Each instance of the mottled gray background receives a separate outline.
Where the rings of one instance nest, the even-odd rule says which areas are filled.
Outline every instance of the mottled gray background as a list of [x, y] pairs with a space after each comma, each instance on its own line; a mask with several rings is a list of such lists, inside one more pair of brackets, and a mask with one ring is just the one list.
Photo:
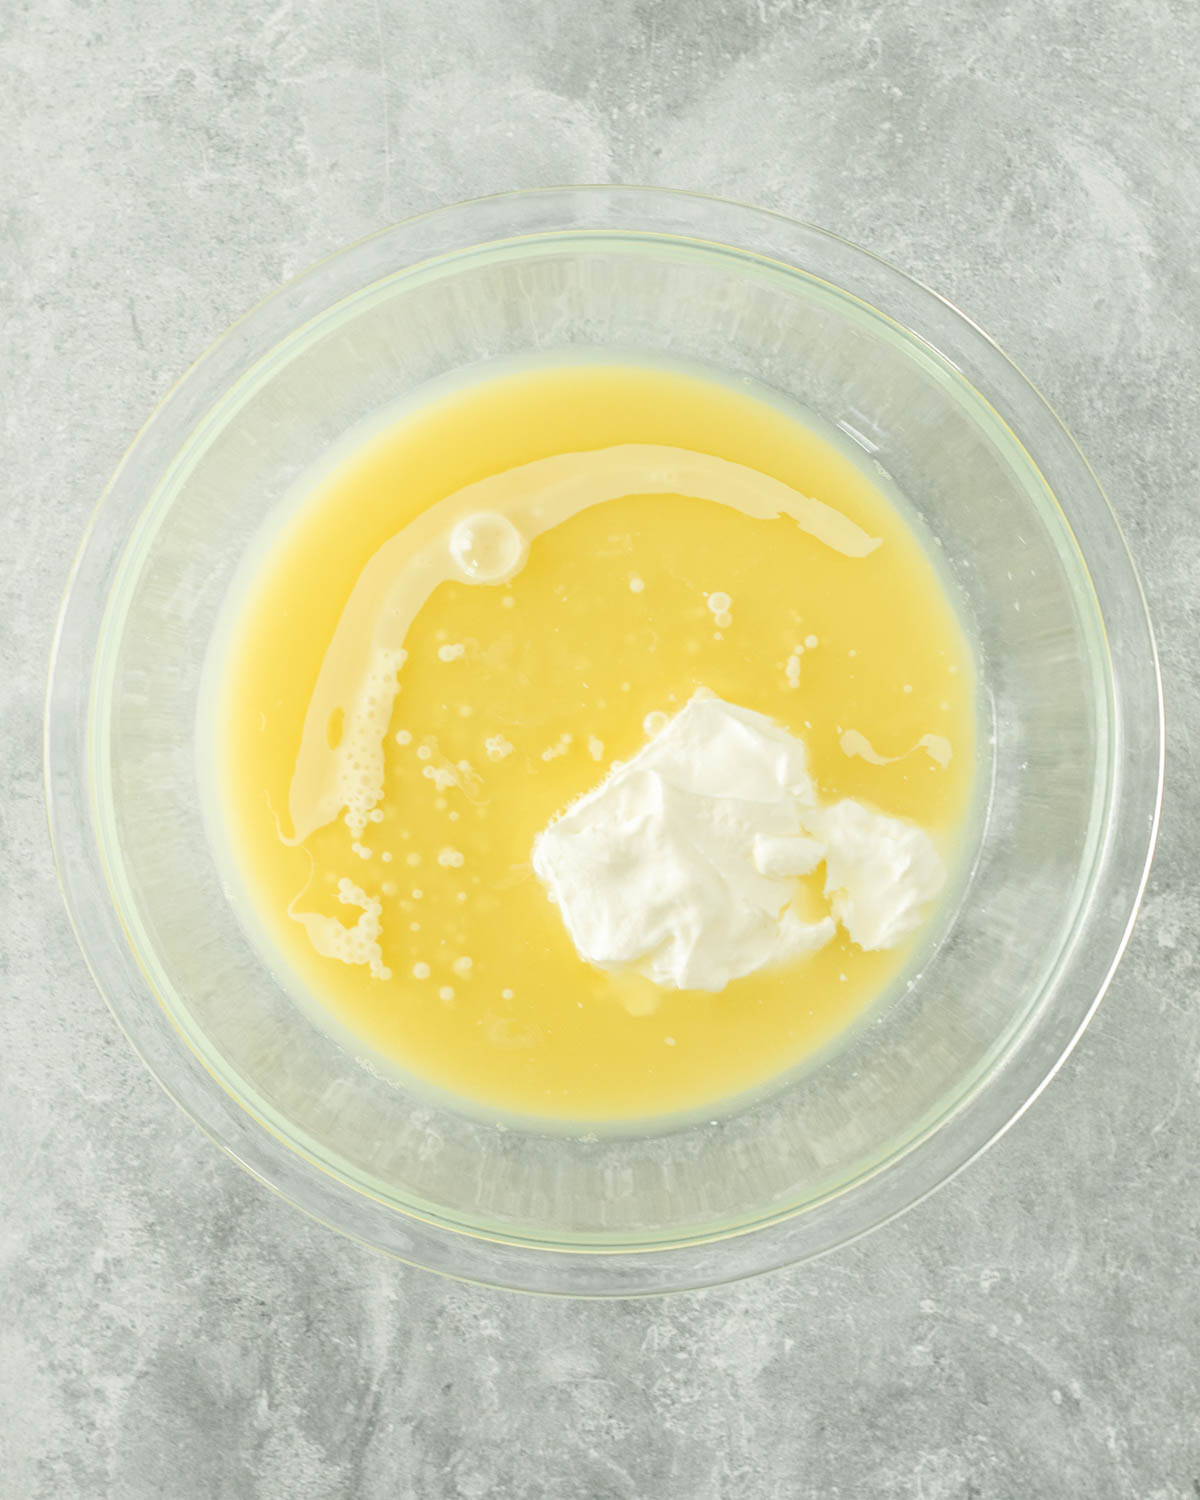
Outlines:
[[[1200, 1493], [1200, 1020], [1197, 997], [1200, 700], [1195, 663], [1200, 564], [1198, 8], [1194, 1], [813, 0], [283, 0], [279, 3], [0, 0], [0, 488], [6, 517], [0, 559], [0, 1172], [0, 1495], [18, 1500], [359, 1500], [775, 1500], [838, 1496], [1195, 1500]], [[65, 922], [46, 849], [39, 766], [43, 674], [59, 592], [83, 522], [127, 442], [156, 400], [217, 333], [285, 276], [393, 218], [476, 193], [571, 180], [654, 182], [737, 196], [821, 223], [873, 248], [948, 295], [1000, 340], [1066, 418], [1119, 508], [1153, 603], [1167, 676], [1170, 762], [1164, 833], [1143, 917], [1110, 996], [1063, 1076], [988, 1158], [900, 1222], [824, 1262], [730, 1289], [645, 1303], [568, 1304], [466, 1288], [379, 1259], [307, 1220], [246, 1177], [181, 1116], [132, 1057], [92, 986]]]

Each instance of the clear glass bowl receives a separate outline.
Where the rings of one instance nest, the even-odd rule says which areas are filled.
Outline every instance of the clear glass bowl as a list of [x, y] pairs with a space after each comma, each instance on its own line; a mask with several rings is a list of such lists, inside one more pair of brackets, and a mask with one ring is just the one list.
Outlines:
[[[621, 1296], [725, 1281], [819, 1254], [882, 1222], [935, 1188], [1003, 1131], [1055, 1072], [1096, 1007], [1129, 933], [1152, 851], [1161, 784], [1161, 698], [1150, 626], [1129, 555], [1094, 476], [1052, 412], [997, 348], [954, 308], [875, 257], [819, 230], [742, 206], [670, 192], [596, 187], [510, 195], [451, 207], [393, 227], [326, 260], [279, 291], [232, 328], [181, 381], [138, 436], [100, 503], [72, 574], [54, 654], [47, 715], [46, 768], [52, 834], [67, 904], [88, 961], [119, 1022], [162, 1085], [230, 1154], [289, 1199], [358, 1239], [426, 1267], [509, 1288]], [[196, 734], [202, 663], [230, 581], [251, 540], [325, 454], [409, 392], [487, 361], [562, 349], [663, 355], [762, 382], [854, 436], [900, 486], [936, 538], [977, 639], [986, 719], [981, 776], [987, 789], [978, 854], [952, 923], [907, 990], [776, 1094], [720, 1119], [594, 1138], [497, 1127], [415, 1097], [361, 1065], [296, 1007], [240, 926], [204, 831]]]

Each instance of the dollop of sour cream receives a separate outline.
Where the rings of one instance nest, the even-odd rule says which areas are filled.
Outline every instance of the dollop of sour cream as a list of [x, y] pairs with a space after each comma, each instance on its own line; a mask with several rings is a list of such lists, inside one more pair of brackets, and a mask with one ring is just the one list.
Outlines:
[[[945, 882], [944, 864], [930, 837], [916, 826], [849, 799], [822, 807], [811, 776], [804, 742], [765, 716], [712, 696], [697, 696], [655, 733], [641, 750], [550, 823], [534, 840], [532, 859], [582, 959], [602, 969], [634, 968], [664, 988], [718, 991], [738, 977], [818, 949], [833, 938], [838, 923], [862, 949], [895, 947], [918, 927]], [[799, 879], [823, 863], [830, 912], [814, 921], [801, 909]]]

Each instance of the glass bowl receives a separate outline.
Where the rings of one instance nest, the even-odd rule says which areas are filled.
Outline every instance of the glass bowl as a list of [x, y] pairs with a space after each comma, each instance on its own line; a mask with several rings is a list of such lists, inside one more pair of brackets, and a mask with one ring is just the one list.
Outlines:
[[[47, 708], [46, 774], [52, 836], [66, 902], [91, 970], [123, 1029], [162, 1085], [219, 1144], [284, 1196], [357, 1239], [425, 1267], [500, 1286], [585, 1295], [625, 1295], [721, 1282], [817, 1255], [876, 1226], [941, 1184], [1007, 1127], [1054, 1074], [1095, 1009], [1129, 934], [1153, 846], [1161, 784], [1161, 697], [1150, 625], [1130, 557], [1094, 476], [1056, 417], [1002, 353], [956, 309], [874, 256], [820, 230], [746, 207], [679, 193], [594, 186], [509, 195], [449, 207], [388, 229], [331, 257], [276, 292], [224, 335], [173, 390], [134, 442], [102, 499], [74, 567], [56, 640]], [[363, 1065], [297, 1007], [242, 925], [205, 832], [197, 722], [205, 655], [238, 562], [324, 457], [428, 384], [519, 356], [565, 352], [663, 357], [765, 385], [860, 443], [899, 487], [933, 534], [977, 645], [983, 718], [979, 845], [959, 904], [907, 988], [775, 1093], [719, 1117], [598, 1135], [503, 1127], [417, 1097]]]

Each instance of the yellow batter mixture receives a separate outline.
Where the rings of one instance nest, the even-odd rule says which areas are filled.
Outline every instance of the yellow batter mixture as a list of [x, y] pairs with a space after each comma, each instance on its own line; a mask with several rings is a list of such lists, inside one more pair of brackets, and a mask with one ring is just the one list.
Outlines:
[[[647, 730], [703, 689], [772, 718], [805, 740], [823, 798], [853, 797], [926, 828], [949, 861], [969, 810], [975, 749], [974, 681], [969, 648], [940, 576], [902, 515], [860, 462], [784, 410], [743, 390], [675, 370], [601, 363], [560, 364], [491, 378], [430, 402], [363, 447], [303, 504], [238, 603], [216, 697], [222, 829], [254, 915], [303, 987], [363, 1052], [480, 1106], [583, 1121], [635, 1118], [708, 1106], [783, 1073], [850, 1023], [898, 975], [913, 947], [863, 953], [842, 932], [817, 954], [734, 980], [717, 994], [671, 990], [584, 964], [529, 863], [534, 838], [554, 816], [647, 742]], [[477, 516], [512, 518], [512, 531], [476, 529], [467, 553], [446, 550], [456, 524]], [[805, 879], [814, 915], [826, 909], [819, 872]]]

